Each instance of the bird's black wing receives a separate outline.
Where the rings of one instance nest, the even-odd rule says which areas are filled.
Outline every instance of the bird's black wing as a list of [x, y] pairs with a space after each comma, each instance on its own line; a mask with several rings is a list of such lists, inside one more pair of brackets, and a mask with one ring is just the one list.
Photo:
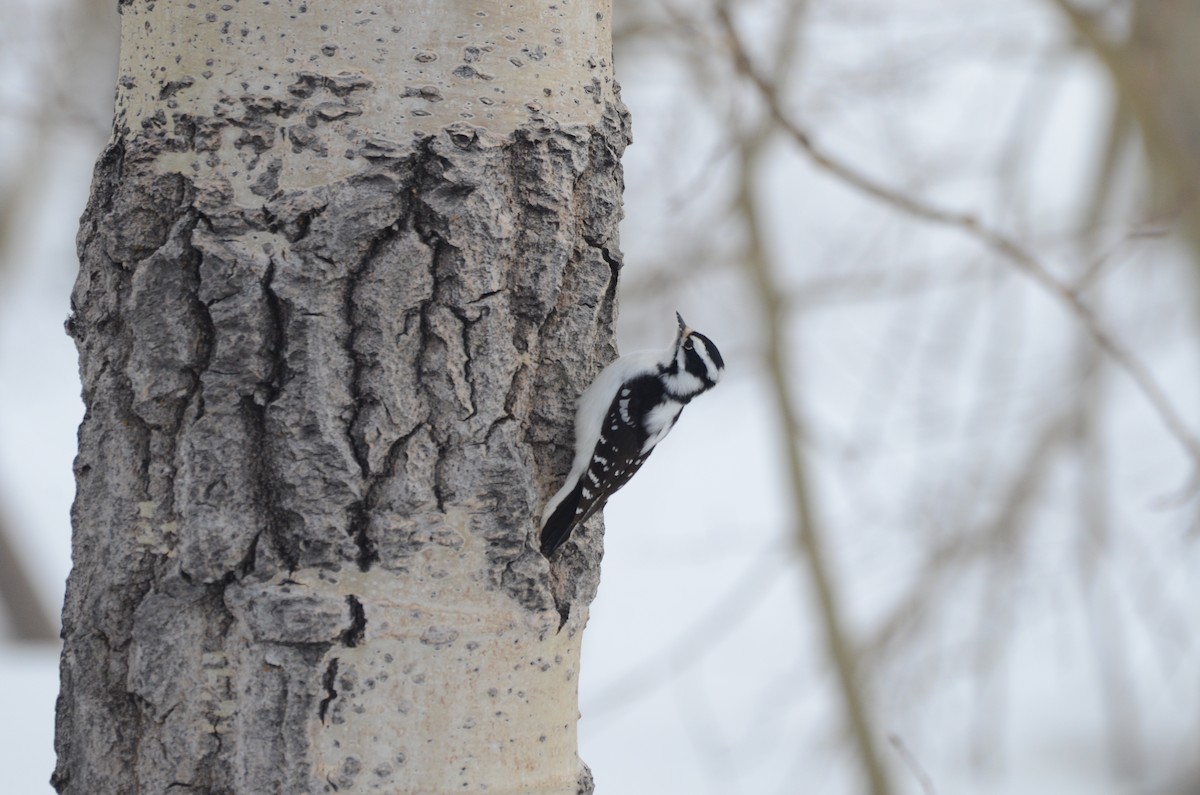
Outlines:
[[558, 505], [555, 510], [547, 520], [541, 531], [540, 540], [540, 546], [542, 554], [547, 557], [568, 539], [576, 523], [575, 518], [581, 494], [581, 485], [577, 482], [575, 487]]
[[582, 523], [603, 507], [609, 497], [624, 485], [640, 467], [650, 452], [641, 453], [648, 435], [642, 423], [646, 411], [662, 399], [662, 385], [656, 377], [644, 376], [625, 383], [617, 392], [607, 412], [588, 466], [571, 492], [557, 507], [542, 529], [541, 538], [542, 552], [547, 555], [568, 539], [574, 527]]

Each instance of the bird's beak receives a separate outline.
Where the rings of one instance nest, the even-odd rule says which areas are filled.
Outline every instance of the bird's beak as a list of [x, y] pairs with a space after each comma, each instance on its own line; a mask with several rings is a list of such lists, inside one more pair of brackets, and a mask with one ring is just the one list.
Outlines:
[[689, 330], [686, 323], [679, 312], [677, 310], [676, 315], [680, 332], [685, 332]]

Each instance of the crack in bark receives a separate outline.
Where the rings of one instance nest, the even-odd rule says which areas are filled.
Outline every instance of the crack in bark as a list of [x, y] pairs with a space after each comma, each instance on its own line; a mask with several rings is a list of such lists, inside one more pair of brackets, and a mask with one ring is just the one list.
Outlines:
[[378, 492], [392, 479], [396, 477], [400, 457], [409, 442], [422, 429], [420, 423], [410, 431], [395, 440], [391, 445], [385, 458], [382, 472], [372, 477], [363, 498], [352, 507], [351, 532], [358, 550], [357, 565], [362, 572], [369, 571], [372, 565], [379, 560], [379, 555], [377, 545], [369, 533], [370, 513], [378, 506]]
[[322, 204], [299, 211], [291, 216], [279, 217], [269, 204], [261, 207], [265, 228], [270, 232], [280, 234], [292, 244], [298, 243], [308, 237], [313, 221], [320, 217], [327, 209], [328, 204]]
[[174, 461], [178, 443], [178, 434], [183, 425], [189, 406], [195, 401], [195, 412], [193, 422], [203, 417], [205, 413], [203, 389], [203, 377], [211, 365], [216, 343], [217, 330], [209, 307], [200, 298], [202, 283], [201, 271], [204, 255], [193, 245], [192, 238], [195, 227], [204, 219], [198, 212], [194, 212], [194, 219], [183, 238], [185, 245], [185, 262], [190, 261], [194, 283], [191, 295], [194, 311], [200, 325], [199, 348], [196, 362], [192, 367], [192, 382], [188, 392], [180, 406], [172, 433], [173, 439], [171, 457]]
[[367, 572], [378, 559], [378, 551], [369, 534], [370, 510], [368, 506], [368, 499], [365, 497], [350, 507], [349, 531], [357, 549], [355, 562], [360, 571]]
[[472, 357], [470, 353], [470, 327], [479, 320], [471, 321], [462, 310], [456, 307], [448, 305], [449, 311], [461, 322], [461, 343], [464, 355], [463, 368], [463, 377], [468, 389], [469, 412], [459, 419], [465, 424], [478, 415], [478, 402], [476, 396], [476, 387], [475, 380], [472, 376], [473, 368]]
[[[276, 476], [273, 470], [270, 440], [267, 430], [267, 406], [258, 404], [252, 396], [244, 396], [239, 403], [249, 419], [247, 425], [253, 438], [251, 443], [255, 452], [252, 465], [258, 497], [256, 501], [264, 512], [262, 535], [264, 532], [271, 543], [271, 547], [290, 572], [296, 570], [299, 564], [299, 553], [289, 541], [290, 534], [285, 533], [291, 513], [281, 506], [276, 485]], [[257, 542], [251, 547], [257, 557]]]
[[[423, 140], [417, 147], [418, 152], [413, 159], [413, 179], [409, 190], [411, 198], [410, 209], [413, 230], [430, 250], [430, 298], [420, 303], [420, 350], [417, 367], [420, 378], [417, 388], [425, 393], [426, 400], [435, 406], [439, 402], [424, 375], [432, 369], [430, 363], [431, 354], [439, 345], [445, 347], [445, 342], [432, 330], [430, 317], [433, 309], [439, 302], [443, 289], [440, 267], [446, 260], [448, 250], [453, 248], [438, 229], [444, 222], [439, 212], [425, 198], [444, 185], [444, 181], [434, 168], [435, 163], [443, 169], [451, 165], [433, 150], [433, 138]], [[449, 441], [445, 436], [445, 432], [434, 424], [429, 427], [431, 441], [437, 446], [437, 462], [434, 467], [432, 490], [438, 512], [445, 514], [446, 502], [444, 482], [444, 469]]]
[[326, 695], [319, 703], [318, 708], [318, 717], [323, 725], [326, 720], [327, 711], [331, 702], [338, 697], [338, 692], [335, 687], [339, 664], [339, 658], [333, 657], [329, 662], [323, 677], [322, 682]]
[[596, 250], [604, 261], [609, 267], [612, 274], [612, 281], [615, 283], [623, 266], [623, 262], [619, 259], [613, 256], [609, 247], [605, 242], [594, 236], [584, 235], [583, 240], [590, 247]]
[[435, 499], [435, 503], [439, 512], [444, 514], [446, 511], [446, 500], [444, 483], [445, 475], [444, 469], [446, 465], [444, 454], [444, 445], [438, 442], [435, 436], [431, 434], [431, 438], [439, 447], [438, 459], [434, 467], [434, 477], [432, 485]]
[[254, 572], [257, 564], [257, 557], [258, 545], [263, 532], [261, 529], [253, 537], [244, 557], [235, 570], [237, 578], [244, 578]]
[[290, 378], [286, 361], [287, 341], [286, 326], [287, 322], [285, 306], [273, 288], [276, 266], [275, 257], [271, 256], [261, 282], [262, 293], [268, 312], [271, 334], [268, 343], [270, 348], [272, 363], [267, 380], [264, 384], [266, 391], [261, 402], [264, 407], [274, 402]]
[[351, 621], [349, 628], [342, 634], [341, 641], [344, 646], [353, 648], [359, 646], [365, 638], [365, 633], [367, 622], [364, 606], [355, 595], [347, 595], [346, 600], [349, 610]]
[[378, 559], [377, 547], [369, 533], [371, 512], [376, 508], [378, 491], [395, 473], [396, 461], [401, 450], [421, 423], [391, 442], [385, 455], [381, 471], [373, 471], [369, 444], [363, 424], [365, 410], [369, 407], [381, 407], [389, 422], [394, 422], [385, 395], [378, 395], [363, 386], [364, 374], [372, 365], [366, 361], [360, 338], [364, 325], [363, 310], [359, 307], [358, 292], [367, 271], [378, 262], [384, 250], [400, 236], [404, 219], [402, 215], [376, 231], [363, 255], [347, 275], [342, 304], [344, 319], [349, 329], [346, 346], [350, 358], [351, 372], [348, 386], [351, 403], [351, 413], [346, 428], [347, 438], [362, 479], [362, 497], [350, 506], [349, 531], [358, 550], [356, 562], [360, 570], [366, 572]]
[[119, 379], [124, 389], [126, 400], [120, 400], [120, 411], [126, 424], [135, 430], [137, 451], [137, 466], [139, 481], [140, 496], [147, 501], [152, 500], [150, 466], [153, 459], [151, 454], [152, 446], [153, 427], [147, 423], [133, 407], [133, 386], [123, 373]]
[[251, 566], [256, 559], [258, 536], [265, 533], [274, 551], [290, 571], [295, 571], [299, 564], [300, 553], [291, 540], [292, 534], [286, 530], [298, 517], [283, 507], [279, 495], [278, 476], [274, 469], [273, 446], [268, 429], [268, 409], [277, 400], [291, 377], [286, 359], [288, 342], [287, 333], [287, 307], [273, 287], [277, 266], [275, 256], [270, 256], [259, 285], [268, 320], [266, 344], [270, 361], [266, 380], [260, 382], [253, 395], [243, 396], [240, 402], [249, 419], [247, 424], [253, 437], [252, 449], [254, 453], [252, 465], [258, 497], [256, 501], [263, 511], [264, 525], [251, 546]]
[[620, 273], [623, 267], [623, 263], [618, 257], [614, 257], [609, 246], [599, 239], [591, 236], [584, 236], [585, 243], [590, 247], [598, 251], [601, 257], [610, 269], [610, 279], [601, 306], [602, 315], [611, 319], [615, 313], [616, 298]]
[[[347, 428], [347, 435], [353, 455], [368, 486], [373, 474], [370, 467], [368, 444], [359, 425], [365, 399], [362, 388], [362, 373], [367, 367], [363, 360], [363, 355], [358, 346], [362, 326], [357, 308], [356, 292], [366, 271], [378, 258], [382, 249], [398, 236], [400, 219], [397, 219], [376, 233], [363, 256], [347, 275], [342, 304], [344, 319], [349, 329], [346, 346], [351, 362], [351, 374], [348, 386], [351, 400], [351, 413]], [[370, 399], [378, 401], [373, 395]]]

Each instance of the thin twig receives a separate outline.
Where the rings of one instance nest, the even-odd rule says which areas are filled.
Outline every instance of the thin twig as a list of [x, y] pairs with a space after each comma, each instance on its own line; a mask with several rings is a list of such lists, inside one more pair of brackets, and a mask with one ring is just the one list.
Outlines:
[[890, 743], [904, 762], [920, 785], [925, 795], [937, 795], [932, 780], [898, 734], [890, 734], [888, 738]]
[[1145, 365], [1107, 332], [1095, 314], [1076, 291], [1053, 275], [1031, 251], [1006, 234], [985, 224], [972, 214], [946, 210], [884, 184], [850, 164], [831, 155], [815, 144], [810, 134], [786, 113], [774, 85], [751, 64], [727, 9], [722, 6], [717, 9], [717, 15], [726, 33], [737, 70], [757, 88], [774, 120], [809, 157], [816, 165], [867, 195], [908, 215], [934, 224], [956, 229], [1007, 259], [1023, 273], [1057, 299], [1079, 319], [1100, 348], [1131, 378], [1155, 410], [1168, 430], [1184, 448], [1192, 460], [1194, 469], [1200, 468], [1200, 442], [1174, 407], [1163, 389]]

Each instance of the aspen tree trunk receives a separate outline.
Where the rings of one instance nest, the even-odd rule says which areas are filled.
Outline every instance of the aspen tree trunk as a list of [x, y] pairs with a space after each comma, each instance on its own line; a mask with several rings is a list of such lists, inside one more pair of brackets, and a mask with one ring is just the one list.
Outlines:
[[68, 328], [78, 344], [87, 413], [79, 432], [72, 572], [66, 600], [54, 785], [63, 794], [202, 792], [590, 793], [592, 779], [575, 752], [580, 635], [598, 582], [599, 527], [585, 533], [552, 566], [536, 551], [537, 514], [569, 466], [573, 398], [611, 356], [623, 150], [629, 127], [612, 78], [609, 0], [352, 2], [131, 0], [122, 3], [122, 48], [114, 137], [100, 158], [79, 236], [80, 269]]

